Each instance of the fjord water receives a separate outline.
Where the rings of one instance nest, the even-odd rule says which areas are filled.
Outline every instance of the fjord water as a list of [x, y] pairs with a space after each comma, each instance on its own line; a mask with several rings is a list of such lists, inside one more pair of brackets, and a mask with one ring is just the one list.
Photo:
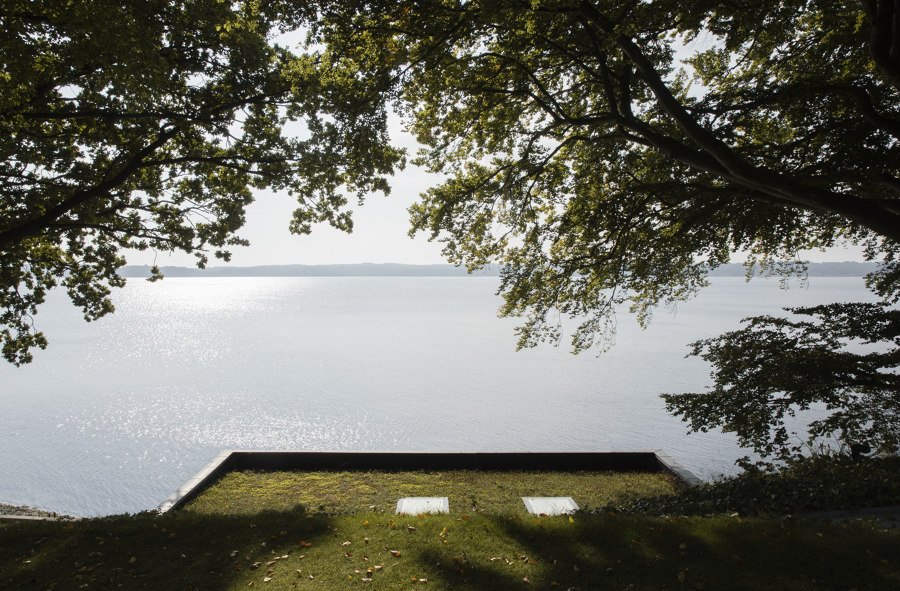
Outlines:
[[642, 331], [631, 316], [620, 313], [615, 348], [602, 355], [571, 355], [565, 346], [515, 351], [514, 319], [498, 319], [497, 277], [265, 278], [171, 278], [155, 285], [135, 279], [115, 294], [116, 314], [87, 325], [63, 294], [54, 294], [35, 319], [52, 343], [27, 367], [0, 366], [0, 500], [84, 516], [152, 509], [223, 449], [542, 451], [664, 450], [702, 478], [733, 471], [733, 461], [744, 454], [731, 436], [715, 433], [686, 435], [686, 425], [665, 412], [659, 393], [700, 391], [710, 383], [708, 366], [697, 358], [684, 359], [689, 342], [737, 328], [742, 317], [777, 312], [783, 306], [872, 299], [860, 278], [811, 278], [809, 288], [780, 289], [776, 280], [718, 278], [694, 300], [680, 305], [675, 314], [661, 309], [648, 330]]

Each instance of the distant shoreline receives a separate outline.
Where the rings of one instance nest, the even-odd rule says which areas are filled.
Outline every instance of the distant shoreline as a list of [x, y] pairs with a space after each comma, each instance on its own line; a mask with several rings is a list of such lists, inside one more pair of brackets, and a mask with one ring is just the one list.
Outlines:
[[[214, 266], [203, 269], [194, 267], [164, 266], [159, 268], [165, 277], [464, 277], [468, 276], [495, 277], [500, 276], [500, 266], [493, 266], [469, 274], [464, 267], [458, 267], [450, 264], [416, 265], [388, 263], [382, 264], [364, 263], [359, 264], [305, 265], [271, 265], [239, 267]], [[877, 269], [878, 263], [845, 261], [845, 262], [808, 263], [808, 277], [861, 277]], [[746, 273], [745, 266], [733, 263], [720, 266], [710, 273], [709, 277], [743, 277]], [[145, 278], [150, 276], [150, 265], [131, 265], [121, 268], [119, 275], [128, 278]]]
[[[193, 267], [161, 266], [160, 270], [166, 277], [412, 277], [416, 276], [431, 277], [499, 276], [500, 272], [497, 266], [484, 269], [468, 274], [465, 267], [458, 267], [450, 264], [416, 265], [387, 263], [383, 264], [365, 263], [359, 264], [305, 265], [272, 265], [241, 267], [214, 266], [203, 269]], [[149, 277], [151, 266], [141, 266], [125, 266], [119, 273], [125, 277]]]

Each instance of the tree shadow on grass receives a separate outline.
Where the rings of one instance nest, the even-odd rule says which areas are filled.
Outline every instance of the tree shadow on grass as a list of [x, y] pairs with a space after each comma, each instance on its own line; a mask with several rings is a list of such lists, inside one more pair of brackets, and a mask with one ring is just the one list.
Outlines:
[[312, 550], [330, 529], [327, 516], [309, 515], [301, 506], [290, 512], [264, 513], [252, 516], [197, 515], [177, 512], [160, 516], [154, 512], [64, 523], [44, 522], [10, 526], [0, 529], [0, 589], [227, 589], [262, 584], [265, 578], [297, 580], [302, 562], [300, 555], [305, 548]]
[[457, 563], [448, 560], [445, 552], [430, 550], [417, 557], [424, 564], [441, 564], [443, 579], [458, 580], [457, 588], [478, 590], [515, 589], [722, 589], [841, 589], [900, 589], [900, 532], [888, 532], [865, 527], [793, 521], [682, 518], [678, 519], [576, 515], [571, 523], [567, 517], [537, 518], [533, 516], [518, 518], [486, 517], [482, 527], [495, 531], [495, 540], [506, 540], [493, 548], [476, 548]]
[[395, 516], [390, 514], [339, 516], [309, 514], [299, 506], [293, 511], [268, 512], [250, 516], [197, 515], [186, 512], [162, 515], [151, 513], [72, 522], [16, 525], [0, 528], [0, 589], [244, 589], [250, 587], [268, 589], [468, 589], [478, 591], [513, 589], [728, 589], [900, 589], [900, 533], [870, 527], [800, 521], [720, 518], [687, 518], [673, 519], [579, 514], [569, 517], [462, 515]]

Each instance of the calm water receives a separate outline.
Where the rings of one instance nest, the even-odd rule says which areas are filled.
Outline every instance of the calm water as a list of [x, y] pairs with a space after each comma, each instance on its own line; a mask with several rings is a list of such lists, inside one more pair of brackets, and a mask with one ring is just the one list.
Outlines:
[[676, 314], [660, 311], [648, 331], [641, 331], [630, 317], [620, 314], [616, 348], [599, 357], [547, 346], [515, 353], [512, 319], [497, 319], [496, 278], [282, 278], [168, 279], [156, 285], [133, 279], [116, 297], [117, 313], [87, 325], [62, 294], [55, 296], [35, 318], [52, 343], [29, 367], [0, 366], [0, 501], [83, 515], [139, 511], [153, 508], [223, 449], [380, 450], [664, 450], [700, 476], [708, 477], [733, 470], [733, 461], [744, 454], [731, 437], [716, 433], [686, 435], [686, 425], [665, 413], [658, 393], [702, 390], [709, 381], [709, 369], [698, 358], [684, 359], [688, 342], [736, 328], [741, 317], [778, 311], [781, 306], [869, 299], [860, 278], [811, 278], [809, 289], [780, 290], [776, 281], [717, 278], [697, 299], [679, 306]]

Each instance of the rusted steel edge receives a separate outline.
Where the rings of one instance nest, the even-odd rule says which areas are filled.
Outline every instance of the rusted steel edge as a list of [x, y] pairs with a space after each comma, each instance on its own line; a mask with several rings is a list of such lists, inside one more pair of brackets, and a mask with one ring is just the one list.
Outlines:
[[493, 470], [578, 470], [661, 471], [671, 474], [689, 486], [695, 486], [702, 481], [668, 455], [659, 451], [602, 452], [395, 452], [373, 451], [278, 451], [224, 450], [162, 503], [157, 510], [162, 513], [177, 509], [229, 471], [236, 470], [363, 470], [470, 469]]

